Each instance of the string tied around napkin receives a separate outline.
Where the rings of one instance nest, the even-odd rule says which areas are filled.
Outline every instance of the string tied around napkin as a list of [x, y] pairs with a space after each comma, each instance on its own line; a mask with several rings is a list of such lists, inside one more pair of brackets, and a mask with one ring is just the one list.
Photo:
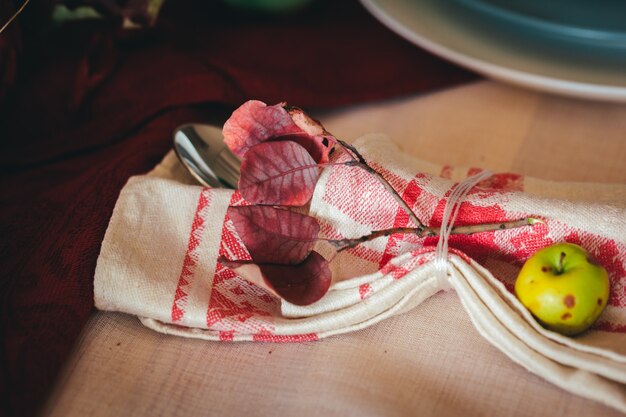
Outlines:
[[449, 265], [448, 258], [448, 246], [449, 238], [461, 206], [469, 192], [480, 182], [492, 176], [492, 172], [486, 170], [469, 177], [462, 181], [452, 186], [450, 194], [445, 204], [439, 238], [435, 254], [436, 278], [441, 288], [446, 291], [451, 288], [448, 278], [448, 269]]

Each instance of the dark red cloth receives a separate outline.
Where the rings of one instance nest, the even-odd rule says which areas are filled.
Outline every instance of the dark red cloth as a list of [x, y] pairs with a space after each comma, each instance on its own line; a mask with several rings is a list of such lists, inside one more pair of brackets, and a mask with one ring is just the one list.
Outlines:
[[146, 172], [170, 149], [172, 129], [185, 122], [223, 122], [232, 108], [253, 97], [273, 104], [283, 100], [306, 109], [327, 108], [429, 91], [469, 80], [475, 76], [438, 59], [400, 39], [367, 14], [357, 2], [319, 1], [297, 15], [282, 17], [248, 15], [212, 1], [167, 1], [156, 28], [133, 33], [122, 32], [105, 24], [80, 23], [43, 31], [25, 41], [17, 55], [0, 42], [0, 56], [18, 56], [16, 61], [0, 63], [0, 73], [16, 81], [2, 101], [1, 137], [2, 202], [0, 212], [1, 311], [0, 337], [2, 410], [6, 415], [27, 416], [37, 412], [93, 308], [93, 276], [100, 245], [119, 192], [129, 176]]

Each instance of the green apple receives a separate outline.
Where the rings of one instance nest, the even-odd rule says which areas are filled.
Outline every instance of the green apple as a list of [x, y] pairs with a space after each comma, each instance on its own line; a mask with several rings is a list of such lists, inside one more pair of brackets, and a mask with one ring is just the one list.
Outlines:
[[606, 270], [592, 260], [586, 250], [577, 245], [568, 243], [560, 243], [541, 249], [531, 256], [522, 267], [515, 283], [515, 293], [524, 306], [533, 314], [544, 327], [565, 335], [576, 335], [588, 329], [603, 311], [607, 303], [610, 284]]

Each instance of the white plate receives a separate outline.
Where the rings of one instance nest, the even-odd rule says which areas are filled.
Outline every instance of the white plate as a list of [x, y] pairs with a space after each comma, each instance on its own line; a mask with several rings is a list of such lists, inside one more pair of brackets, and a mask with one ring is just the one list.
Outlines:
[[626, 102], [626, 56], [601, 50], [594, 50], [582, 45], [563, 42], [553, 39], [541, 39], [530, 33], [518, 33], [482, 16], [474, 15], [459, 2], [448, 0], [361, 0], [362, 4], [378, 19], [389, 28], [413, 43], [450, 61], [492, 78], [539, 90], [576, 97]]

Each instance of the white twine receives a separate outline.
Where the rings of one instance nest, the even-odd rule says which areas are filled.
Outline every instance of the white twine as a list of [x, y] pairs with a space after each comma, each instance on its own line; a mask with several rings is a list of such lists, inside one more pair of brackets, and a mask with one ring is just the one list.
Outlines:
[[479, 183], [492, 175], [491, 171], [484, 171], [467, 178], [454, 186], [446, 202], [443, 215], [439, 238], [436, 250], [435, 261], [437, 279], [442, 289], [447, 290], [451, 287], [448, 281], [448, 244], [449, 238], [462, 203], [469, 192], [473, 188]]

